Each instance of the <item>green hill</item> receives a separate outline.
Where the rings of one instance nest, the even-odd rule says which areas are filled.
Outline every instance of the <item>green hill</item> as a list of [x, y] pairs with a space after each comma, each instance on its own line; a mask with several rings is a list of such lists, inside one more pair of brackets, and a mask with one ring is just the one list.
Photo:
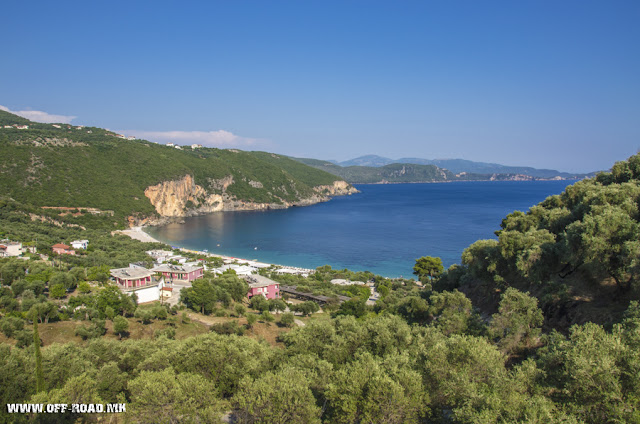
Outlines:
[[598, 174], [596, 178], [580, 181], [569, 187], [560, 195], [551, 196], [525, 213], [517, 211], [503, 219], [497, 240], [480, 240], [468, 247], [462, 255], [462, 266], [453, 266], [438, 283], [444, 288], [460, 287], [479, 305], [483, 305], [487, 311], [495, 310], [501, 292], [510, 287], [530, 292], [539, 299], [548, 326], [567, 329], [571, 324], [592, 321], [605, 324], [618, 321], [631, 300], [640, 299], [640, 155], [634, 155], [626, 161], [616, 163], [611, 172]]
[[[142, 140], [126, 140], [117, 137], [115, 133], [97, 127], [80, 127], [64, 124], [42, 124], [29, 121], [6, 112], [0, 111], [0, 188], [0, 194], [9, 196], [23, 203], [39, 206], [68, 207], [92, 207], [104, 210], [112, 210], [119, 223], [127, 216], [148, 217], [157, 211], [145, 194], [146, 188], [168, 181], [179, 181], [186, 176], [191, 176], [195, 185], [200, 186], [185, 194], [184, 214], [206, 201], [206, 196], [221, 195], [221, 207], [244, 208], [284, 207], [292, 204], [322, 201], [318, 194], [327, 192], [320, 186], [330, 186], [341, 179], [335, 176], [301, 164], [286, 157], [269, 153], [205, 148], [193, 150], [187, 146], [182, 150]], [[7, 128], [3, 127], [11, 124], [28, 125], [29, 129]], [[339, 191], [331, 194], [344, 194]]]
[[293, 158], [297, 161], [340, 177], [346, 181], [353, 184], [392, 183], [415, 183], [461, 181], [512, 180], [527, 180], [536, 178], [528, 175], [511, 173], [489, 174], [465, 173], [455, 174], [447, 169], [441, 168], [435, 165], [430, 165], [406, 163], [395, 163], [377, 166], [361, 166], [357, 165], [347, 166], [341, 166], [327, 161], [305, 158]]
[[344, 167], [325, 161], [303, 158], [296, 158], [296, 160], [307, 165], [326, 171], [342, 178], [352, 184], [383, 183], [433, 182], [457, 180], [456, 176], [448, 170], [441, 169], [434, 165], [392, 164], [378, 167], [370, 166], [348, 166]]
[[512, 174], [525, 175], [537, 178], [548, 179], [558, 177], [566, 179], [580, 179], [589, 176], [595, 176], [596, 173], [584, 174], [561, 172], [549, 169], [538, 169], [530, 167], [518, 166], [507, 166], [494, 163], [478, 162], [461, 159], [434, 159], [412, 158], [412, 157], [396, 159], [396, 160], [375, 155], [366, 155], [336, 164], [342, 167], [360, 166], [371, 167], [379, 167], [391, 164], [435, 165], [443, 169], [447, 169], [456, 174], [462, 173], [483, 175], [504, 174]]

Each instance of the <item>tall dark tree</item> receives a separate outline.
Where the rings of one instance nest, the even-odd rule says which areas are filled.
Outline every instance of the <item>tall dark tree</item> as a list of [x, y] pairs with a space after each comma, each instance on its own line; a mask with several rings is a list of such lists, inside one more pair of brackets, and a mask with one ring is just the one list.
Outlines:
[[420, 278], [427, 277], [431, 280], [437, 277], [442, 273], [444, 269], [441, 258], [435, 257], [426, 256], [420, 258], [416, 260], [416, 264], [413, 268], [413, 274], [417, 275]]

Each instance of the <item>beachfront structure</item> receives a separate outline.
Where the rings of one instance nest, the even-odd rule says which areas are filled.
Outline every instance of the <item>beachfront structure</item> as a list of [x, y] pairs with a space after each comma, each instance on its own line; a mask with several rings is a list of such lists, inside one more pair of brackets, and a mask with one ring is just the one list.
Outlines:
[[75, 250], [73, 250], [67, 245], [60, 243], [53, 245], [52, 248], [53, 253], [60, 254], [76, 255], [75, 254]]
[[180, 255], [173, 255], [175, 256], [171, 256], [166, 259], [169, 262], [175, 261], [181, 264], [186, 264], [187, 260], [188, 260], [187, 258]]
[[261, 269], [273, 267], [271, 266], [273, 265], [266, 263], [254, 261], [243, 261], [239, 263], [241, 263], [254, 268]]
[[227, 264], [229, 265], [224, 265], [218, 268], [213, 268], [213, 272], [217, 274], [223, 274], [225, 271], [232, 270], [238, 275], [251, 275], [257, 271], [258, 269], [250, 266], [233, 264]]
[[204, 271], [204, 266], [184, 265], [180, 265], [162, 264], [150, 270], [156, 273], [160, 273], [164, 276], [165, 280], [172, 281], [182, 281], [191, 282], [196, 279], [203, 277]]
[[306, 269], [300, 268], [280, 268], [275, 271], [277, 274], [282, 275], [286, 274], [295, 275], [300, 275], [304, 277], [308, 277], [309, 274], [313, 272], [313, 270]]
[[7, 240], [3, 240], [0, 244], [0, 257], [12, 257], [19, 256], [23, 253], [22, 242], [12, 242]]
[[71, 242], [71, 246], [75, 249], [87, 249], [89, 242], [88, 240], [76, 240]]
[[345, 286], [348, 285], [365, 285], [365, 282], [359, 281], [353, 281], [346, 279], [333, 279], [330, 281], [332, 284]]
[[250, 299], [256, 295], [261, 295], [268, 299], [275, 299], [280, 298], [280, 292], [279, 283], [268, 278], [260, 275], [252, 275], [244, 277], [249, 286], [249, 290], [246, 296]]
[[137, 268], [128, 267], [130, 268], [111, 269], [110, 274], [118, 285], [122, 288], [133, 288], [146, 286], [152, 283], [154, 271], [142, 268]]
[[165, 262], [168, 257], [174, 256], [174, 254], [172, 251], [162, 250], [149, 250], [151, 251], [146, 251], [147, 254], [153, 258], [156, 262], [161, 263]]

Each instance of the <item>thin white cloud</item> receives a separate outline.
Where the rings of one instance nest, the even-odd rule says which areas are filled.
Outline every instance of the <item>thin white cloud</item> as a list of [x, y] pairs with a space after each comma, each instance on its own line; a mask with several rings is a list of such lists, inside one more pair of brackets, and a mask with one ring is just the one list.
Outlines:
[[252, 148], [271, 144], [267, 140], [262, 139], [242, 137], [225, 130], [211, 131], [150, 131], [128, 130], [119, 131], [127, 136], [131, 135], [141, 139], [145, 139], [159, 143], [166, 143], [171, 142], [177, 144], [201, 144], [206, 147], [227, 148], [237, 147], [240, 148]]
[[0, 110], [1, 110], [26, 118], [32, 121], [42, 123], [65, 123], [70, 124], [77, 116], [56, 115], [41, 111], [32, 110], [14, 111], [4, 106], [0, 105]]

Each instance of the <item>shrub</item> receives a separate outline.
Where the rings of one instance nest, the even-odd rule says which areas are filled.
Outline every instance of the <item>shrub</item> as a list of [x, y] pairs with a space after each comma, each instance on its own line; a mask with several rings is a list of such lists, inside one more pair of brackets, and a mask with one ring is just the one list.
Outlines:
[[9, 316], [1, 319], [0, 322], [0, 330], [8, 337], [13, 337], [15, 333], [19, 331], [24, 329], [24, 320], [16, 317]]
[[247, 320], [247, 328], [251, 328], [257, 322], [258, 318], [258, 316], [254, 314], [250, 314], [246, 316]]
[[280, 324], [286, 327], [291, 327], [293, 326], [295, 322], [295, 318], [293, 314], [289, 312], [281, 315], [280, 320]]
[[238, 325], [237, 321], [230, 321], [228, 322], [215, 324], [211, 327], [211, 331], [219, 334], [228, 335], [236, 334], [237, 335], [243, 335], [245, 332], [245, 328]]

